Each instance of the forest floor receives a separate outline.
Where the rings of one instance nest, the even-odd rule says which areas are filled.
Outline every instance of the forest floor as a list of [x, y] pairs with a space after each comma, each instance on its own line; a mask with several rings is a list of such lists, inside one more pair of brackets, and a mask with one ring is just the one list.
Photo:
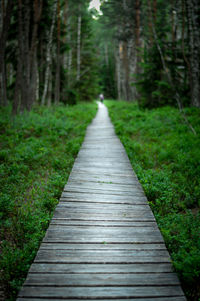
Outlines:
[[134, 169], [144, 190], [157, 221], [159, 227], [164, 237], [166, 244], [171, 256], [175, 270], [179, 275], [182, 285], [188, 300], [195, 301], [200, 301], [200, 287], [199, 283], [200, 271], [200, 184], [200, 110], [193, 108], [187, 108], [185, 111], [191, 123], [198, 133], [196, 137], [185, 124], [179, 112], [176, 108], [170, 107], [157, 108], [152, 110], [142, 110], [134, 103], [107, 101], [106, 104], [108, 106], [111, 119], [115, 127], [116, 132], [124, 146]]
[[18, 291], [25, 279], [28, 269], [34, 258], [51, 219], [52, 214], [67, 180], [76, 157], [84, 138], [86, 128], [96, 114], [97, 104], [86, 104], [72, 106], [54, 106], [50, 108], [42, 107], [37, 107], [29, 113], [19, 114], [13, 121], [9, 107], [1, 111], [0, 118], [0, 143], [1, 147], [0, 154], [0, 252], [0, 287], [4, 289], [5, 295], [2, 300], [15, 300]]

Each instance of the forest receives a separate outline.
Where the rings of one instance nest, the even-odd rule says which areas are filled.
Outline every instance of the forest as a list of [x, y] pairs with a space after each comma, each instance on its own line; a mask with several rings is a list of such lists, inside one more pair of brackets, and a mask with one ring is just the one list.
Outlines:
[[200, 4], [198, 0], [100, 0], [100, 11], [91, 5], [91, 0], [1, 0], [0, 9], [0, 214], [0, 300], [15, 300], [40, 244], [84, 138], [86, 128], [95, 116], [97, 109], [96, 101], [100, 92], [104, 94], [109, 113], [117, 134], [123, 143], [133, 167], [142, 185], [171, 256], [174, 268], [178, 274], [184, 291], [189, 301], [200, 301], [200, 210], [200, 49]]

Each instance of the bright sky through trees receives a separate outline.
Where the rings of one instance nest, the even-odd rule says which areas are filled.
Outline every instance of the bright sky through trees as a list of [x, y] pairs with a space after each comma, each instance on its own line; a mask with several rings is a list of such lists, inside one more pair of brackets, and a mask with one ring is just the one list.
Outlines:
[[92, 0], [89, 7], [90, 9], [95, 8], [99, 13], [100, 11], [100, 0]]

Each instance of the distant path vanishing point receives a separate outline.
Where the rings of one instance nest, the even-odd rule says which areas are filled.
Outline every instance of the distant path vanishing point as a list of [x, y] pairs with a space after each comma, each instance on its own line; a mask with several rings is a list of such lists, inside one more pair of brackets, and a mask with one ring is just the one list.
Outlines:
[[160, 232], [141, 186], [133, 170], [123, 146], [115, 134], [113, 126], [110, 121], [106, 107], [102, 104], [98, 103], [99, 108], [96, 116], [88, 128], [84, 142], [76, 160], [53, 217], [33, 264], [30, 269], [26, 280], [18, 296], [18, 301], [65, 300], [107, 300], [124, 301], [128, 299], [138, 301], [186, 301], [177, 276], [173, 273], [169, 255]]

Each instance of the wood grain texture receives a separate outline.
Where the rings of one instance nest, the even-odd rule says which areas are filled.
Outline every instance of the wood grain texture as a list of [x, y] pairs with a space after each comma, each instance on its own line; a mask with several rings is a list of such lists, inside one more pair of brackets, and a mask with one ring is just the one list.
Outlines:
[[109, 119], [107, 109], [100, 103], [98, 113], [89, 127], [84, 141], [62, 194], [48, 229], [35, 259], [31, 266], [26, 280], [18, 296], [18, 301], [65, 300], [73, 301], [78, 300], [124, 301], [128, 299], [138, 301], [186, 301], [178, 279], [173, 270], [169, 254], [141, 186], [132, 168], [127, 155], [121, 143], [115, 134], [114, 129]]

